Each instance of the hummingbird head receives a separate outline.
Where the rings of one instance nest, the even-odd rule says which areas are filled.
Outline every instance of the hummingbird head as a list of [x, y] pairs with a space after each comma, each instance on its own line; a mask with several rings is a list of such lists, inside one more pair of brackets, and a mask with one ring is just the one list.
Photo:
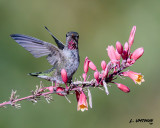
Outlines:
[[66, 45], [69, 47], [67, 48], [71, 50], [78, 49], [78, 44], [79, 34], [76, 32], [71, 32], [73, 31], [69, 32], [66, 34]]

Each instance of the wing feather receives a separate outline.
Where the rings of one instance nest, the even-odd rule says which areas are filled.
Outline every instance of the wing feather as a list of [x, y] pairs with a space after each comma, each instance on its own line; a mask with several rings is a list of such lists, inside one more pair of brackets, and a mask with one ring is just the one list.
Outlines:
[[20, 45], [30, 52], [33, 56], [37, 58], [48, 55], [47, 59], [50, 64], [53, 65], [58, 61], [60, 61], [64, 56], [62, 54], [61, 49], [58, 48], [52, 44], [38, 39], [33, 37], [28, 36], [20, 34], [12, 34], [11, 37]]

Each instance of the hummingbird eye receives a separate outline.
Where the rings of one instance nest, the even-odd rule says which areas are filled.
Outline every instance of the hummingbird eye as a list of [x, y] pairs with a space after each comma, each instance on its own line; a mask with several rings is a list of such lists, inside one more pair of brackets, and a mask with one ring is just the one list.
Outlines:
[[76, 40], [80, 39], [79, 38], [79, 36], [76, 36]]

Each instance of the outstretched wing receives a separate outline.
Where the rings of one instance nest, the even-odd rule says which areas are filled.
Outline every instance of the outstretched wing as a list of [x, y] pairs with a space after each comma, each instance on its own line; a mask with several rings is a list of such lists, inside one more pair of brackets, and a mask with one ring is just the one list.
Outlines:
[[60, 59], [64, 59], [63, 53], [60, 51], [63, 51], [52, 44], [38, 39], [33, 37], [28, 36], [20, 34], [12, 34], [11, 37], [19, 44], [27, 50], [35, 57], [37, 58], [48, 55], [47, 59], [51, 65], [54, 65], [56, 62], [62, 60]]
[[65, 46], [62, 42], [57, 39], [49, 30], [45, 25], [45, 29], [48, 31], [55, 41], [59, 49], [63, 50]]

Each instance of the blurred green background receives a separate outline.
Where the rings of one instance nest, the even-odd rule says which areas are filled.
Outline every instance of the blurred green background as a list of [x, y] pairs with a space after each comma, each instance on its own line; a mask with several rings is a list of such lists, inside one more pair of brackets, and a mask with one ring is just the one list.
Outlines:
[[[74, 77], [78, 78], [83, 72], [83, 66], [84, 58], [87, 56], [96, 64], [99, 70], [101, 69], [100, 64], [102, 60], [110, 61], [107, 56], [106, 47], [109, 45], [115, 45], [116, 41], [119, 41], [123, 44], [128, 41], [129, 35], [133, 25], [137, 26], [134, 44], [132, 48], [132, 51], [139, 47], [144, 47], [144, 54], [130, 69], [136, 72], [140, 72], [144, 75], [145, 81], [141, 86], [135, 85], [133, 81], [128, 78], [124, 80], [120, 79], [116, 80], [126, 85], [132, 90], [129, 94], [124, 93], [114, 86], [109, 88], [110, 94], [108, 97], [105, 92], [98, 89], [91, 89], [93, 101], [93, 108], [83, 113], [81, 112], [77, 112], [77, 103], [74, 95], [68, 96], [72, 103], [68, 103], [64, 97], [53, 95], [54, 101], [49, 104], [43, 99], [36, 104], [26, 101], [21, 102], [22, 108], [18, 110], [10, 106], [0, 109], [0, 128], [56, 128], [60, 127], [67, 128], [90, 128], [88, 127], [97, 128], [116, 128], [143, 127], [148, 128], [152, 127], [157, 128], [160, 124], [160, 107], [159, 66], [159, 52], [160, 45], [159, 41], [160, 19], [160, 0], [154, 0], [85, 0], [24, 0], [0, 0], [0, 72], [0, 102], [6, 101], [8, 100], [12, 89], [17, 90], [20, 97], [23, 97], [31, 94], [30, 91], [35, 89], [35, 85], [39, 85], [41, 79], [33, 77], [27, 75], [27, 73], [39, 71], [44, 71], [51, 67], [44, 57], [37, 59], [35, 58], [27, 51], [10, 38], [9, 34], [17, 33], [29, 35], [55, 44], [48, 32], [43, 27], [47, 26], [57, 38], [64, 42], [65, 42], [65, 33], [72, 30], [77, 32], [80, 34], [79, 49], [81, 60], [80, 66]], [[132, 119], [140, 119], [153, 119], [153, 125], [146, 123], [128, 123]], [[51, 85], [51, 83], [44, 80], [42, 80], [45, 86]], [[90, 70], [91, 78], [93, 77], [93, 72]]]

